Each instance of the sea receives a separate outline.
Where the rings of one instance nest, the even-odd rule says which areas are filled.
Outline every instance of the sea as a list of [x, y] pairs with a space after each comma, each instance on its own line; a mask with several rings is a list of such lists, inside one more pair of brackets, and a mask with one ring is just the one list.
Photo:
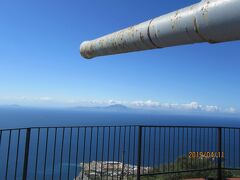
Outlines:
[[13, 107], [0, 107], [0, 129], [12, 128], [35, 127], [44, 127], [67, 126], [74, 126], [93, 125], [97, 126], [120, 125], [158, 125], [179, 126], [184, 125], [194, 126], [235, 127], [240, 127], [240, 117], [229, 116], [196, 115], [185, 115], [152, 113], [126, 112], [110, 111], [106, 112], [102, 111], [87, 111], [79, 110], [76, 108], [39, 108]]
[[[137, 141], [137, 131], [133, 131], [130, 126], [180, 126], [227, 127], [240, 128], [240, 118], [228, 116], [189, 115], [166, 114], [151, 113], [108, 111], [109, 112], [100, 111], [86, 111], [74, 108], [35, 108], [17, 107], [13, 107], [0, 107], [0, 130], [7, 129], [38, 127], [52, 127], [48, 133], [49, 137], [46, 141], [46, 129], [42, 130], [39, 140], [38, 156], [36, 157], [37, 147], [37, 129], [31, 132], [30, 148], [27, 179], [60, 179], [73, 179], [78, 175], [81, 170], [80, 163], [89, 163], [90, 161], [97, 160], [121, 161], [122, 156], [122, 152], [126, 149], [130, 150], [122, 160], [136, 166], [137, 157], [136, 154], [137, 144], [130, 147], [133, 141]], [[25, 141], [26, 135], [24, 131], [20, 133], [21, 137], [19, 144], [19, 148], [17, 148], [17, 135], [18, 131], [12, 131], [10, 146], [9, 143], [9, 131], [2, 131], [0, 145], [0, 179], [21, 179], [23, 172], [23, 161]], [[178, 156], [179, 151], [173, 150], [175, 145], [169, 151], [164, 146], [163, 133], [157, 130], [155, 136], [158, 138], [154, 139], [153, 131], [146, 130], [144, 135], [145, 141], [144, 143], [155, 147], [159, 147], [158, 151], [162, 152], [153, 156], [150, 149], [145, 149], [141, 156], [145, 159], [145, 163], [143, 162], [142, 166], [158, 164], [174, 161]], [[80, 127], [82, 126], [129, 126], [125, 130], [126, 134], [126, 142], [124, 139], [123, 128], [118, 142], [113, 142], [113, 129], [107, 129], [105, 133], [110, 135], [104, 142], [100, 142], [103, 138], [103, 130], [91, 129], [86, 130], [85, 139], [87, 145], [83, 145], [84, 130], [80, 131], [80, 138], [77, 138], [77, 129], [73, 129], [67, 128], [64, 135], [61, 127]], [[169, 129], [164, 133], [169, 134], [168, 141], [172, 140], [177, 141], [177, 133], [183, 134], [184, 138], [190, 131], [183, 130], [173, 130]], [[231, 139], [227, 146], [234, 146], [240, 139], [240, 132], [230, 132], [226, 138]], [[195, 147], [196, 152], [201, 149], [208, 151], [209, 144], [200, 137], [200, 140], [195, 140], [204, 143]], [[54, 147], [54, 135], [56, 127], [60, 127], [57, 131], [58, 137], [65, 137], [63, 143], [61, 138], [56, 141], [55, 153], [56, 157], [53, 163]], [[184, 143], [181, 137], [181, 141], [175, 143], [177, 148], [183, 150]], [[213, 150], [217, 149], [216, 140], [208, 142], [215, 145], [210, 146]], [[167, 153], [171, 153], [170, 159], [160, 159], [167, 154], [160, 154]], [[240, 160], [239, 153], [233, 156], [238, 159], [235, 163], [240, 165]], [[201, 132], [195, 131], [195, 137], [207, 132], [208, 131]], [[99, 147], [103, 145], [107, 147], [109, 140], [110, 148], [101, 149]], [[228, 162], [230, 166], [236, 165], [229, 161], [233, 158], [229, 156]], [[212, 135], [216, 135], [218, 129], [212, 130]], [[239, 151], [239, 146], [235, 146], [234, 151]], [[77, 139], [81, 142], [79, 148], [77, 146]], [[84, 147], [86, 157], [82, 157]], [[69, 141], [70, 134], [74, 142]], [[116, 134], [121, 131], [118, 127]], [[230, 154], [230, 150], [224, 153]], [[155, 162], [154, 158], [160, 160]], [[16, 161], [17, 153], [19, 157]], [[211, 134], [207, 136], [212, 138]], [[68, 149], [71, 145], [71, 150]], [[63, 157], [61, 159], [61, 152]], [[97, 139], [99, 139], [98, 145]]]

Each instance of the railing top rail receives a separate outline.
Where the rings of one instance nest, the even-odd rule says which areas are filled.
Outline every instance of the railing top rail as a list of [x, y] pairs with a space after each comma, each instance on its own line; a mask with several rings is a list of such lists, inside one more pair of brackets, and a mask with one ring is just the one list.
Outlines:
[[0, 128], [0, 131], [6, 131], [13, 130], [11, 131], [18, 130], [35, 129], [44, 129], [69, 128], [111, 128], [118, 127], [116, 128], [125, 127], [134, 127], [151, 128], [208, 128], [215, 129], [219, 128], [226, 129], [240, 129], [240, 127], [222, 126], [208, 126], [200, 125], [202, 126], [196, 125], [177, 125], [173, 126], [175, 125], [98, 125], [74, 125], [72, 126], [34, 126], [15, 128]]

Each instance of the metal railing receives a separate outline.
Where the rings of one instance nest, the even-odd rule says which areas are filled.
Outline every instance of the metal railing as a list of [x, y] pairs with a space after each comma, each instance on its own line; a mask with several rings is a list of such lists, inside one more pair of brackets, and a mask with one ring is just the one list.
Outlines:
[[16, 180], [20, 179], [24, 180], [29, 179], [44, 179], [48, 180], [61, 179], [132, 179], [144, 179], [149, 177], [159, 179], [183, 179], [183, 177], [213, 177], [220, 179], [232, 175], [229, 171], [236, 171], [240, 170], [240, 128], [174, 126], [82, 126], [80, 127], [39, 127], [12, 129], [4, 129], [0, 130], [0, 178], [5, 180], [12, 179]]

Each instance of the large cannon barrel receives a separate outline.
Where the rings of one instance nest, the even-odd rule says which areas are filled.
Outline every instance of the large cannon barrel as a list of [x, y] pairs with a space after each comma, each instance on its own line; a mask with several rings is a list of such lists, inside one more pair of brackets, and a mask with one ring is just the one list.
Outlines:
[[139, 24], [90, 41], [84, 41], [80, 46], [80, 52], [82, 56], [88, 59], [98, 56], [100, 56], [138, 51], [187, 44], [198, 43], [203, 42], [216, 43], [236, 40], [240, 40], [240, 0], [202, 0], [201, 2], [179, 10], [150, 20]]

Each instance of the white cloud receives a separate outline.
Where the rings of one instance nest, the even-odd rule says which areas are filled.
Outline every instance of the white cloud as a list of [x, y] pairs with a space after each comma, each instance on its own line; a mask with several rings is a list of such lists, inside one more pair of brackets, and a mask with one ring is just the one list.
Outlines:
[[37, 99], [35, 100], [44, 101], [52, 101], [54, 99], [50, 97], [38, 97], [34, 99]]
[[138, 107], [158, 107], [162, 104], [158, 103], [160, 102], [149, 100], [145, 101], [134, 101], [129, 104], [133, 104], [131, 105]]
[[225, 112], [230, 113], [236, 113], [237, 111], [235, 108], [231, 107], [228, 108], [227, 109], [226, 107]]
[[222, 111], [220, 110], [222, 109], [217, 106], [209, 105], [205, 105], [207, 106], [203, 107], [203, 111], [204, 110], [208, 112], [213, 112]]
[[97, 101], [99, 100], [95, 100], [93, 101], [74, 101], [74, 104], [78, 104], [90, 106], [107, 106], [117, 104], [121, 104], [129, 107], [136, 108], [144, 109], [161, 110], [183, 111], [196, 111], [209, 112], [209, 113], [213, 112], [232, 113], [236, 113], [238, 109], [232, 108], [234, 107], [224, 108], [214, 105], [204, 105], [194, 101], [192, 102], [179, 104], [177, 103], [162, 103], [158, 101], [149, 100], [143, 101], [144, 100], [132, 101], [110, 100], [103, 100]]
[[95, 106], [107, 106], [117, 104], [127, 104], [127, 102], [118, 100], [98, 100], [100, 101], [95, 100], [92, 100], [88, 101], [82, 101], [83, 105], [85, 102], [85, 104]]
[[203, 106], [197, 102], [192, 102], [185, 104], [181, 104], [179, 105], [180, 109], [193, 110], [202, 110], [203, 108]]
[[29, 99], [25, 96], [22, 96], [18, 98], [21, 100], [25, 100]]
[[187, 103], [163, 103], [158, 101], [150, 100], [143, 101], [143, 100], [132, 101], [112, 100], [91, 100], [73, 99], [67, 98], [60, 100], [47, 96], [36, 97], [32, 97], [20, 96], [21, 97], [9, 98], [5, 97], [5, 98], [0, 97], [1, 104], [7, 101], [13, 103], [31, 105], [35, 105], [60, 106], [67, 106], [71, 107], [76, 106], [88, 106], [92, 107], [97, 106], [107, 106], [117, 104], [121, 104], [132, 108], [147, 109], [155, 110], [180, 111], [194, 111], [205, 112], [212, 113], [210, 112], [229, 113], [236, 113], [240, 112], [235, 108], [233, 107], [229, 107], [225, 108], [214, 105], [205, 105], [201, 104], [198, 102], [194, 101]]
[[148, 100], [146, 101], [136, 101], [130, 102], [127, 104], [125, 105], [129, 105], [133, 107], [140, 108], [145, 108], [150, 109], [148, 108], [154, 109], [165, 110], [169, 110], [188, 111], [194, 111], [213, 112], [217, 112], [232, 113], [236, 113], [237, 111], [238, 110], [232, 107], [227, 108], [223, 108], [215, 105], [204, 105], [194, 101], [189, 103], [184, 103], [180, 104], [176, 103], [161, 103], [157, 101]]

